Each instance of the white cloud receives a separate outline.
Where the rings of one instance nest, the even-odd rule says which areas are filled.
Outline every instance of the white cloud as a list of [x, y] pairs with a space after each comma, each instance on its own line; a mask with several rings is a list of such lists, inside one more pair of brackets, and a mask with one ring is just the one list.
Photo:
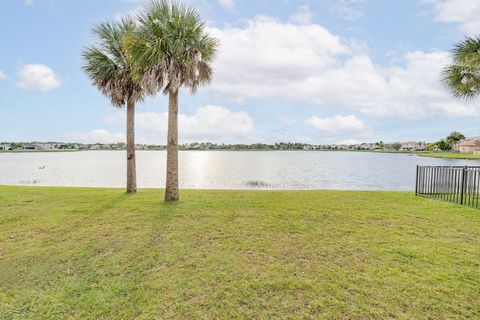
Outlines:
[[313, 14], [310, 9], [311, 8], [307, 5], [302, 5], [304, 6], [299, 7], [298, 11], [289, 18], [290, 21], [294, 23], [301, 24], [309, 24], [313, 18]]
[[448, 53], [442, 52], [425, 53], [418, 51], [407, 53], [403, 59], [405, 65], [384, 68], [374, 64], [368, 56], [362, 54], [353, 56], [340, 66], [325, 71], [322, 75], [308, 78], [305, 83], [292, 87], [301, 96], [308, 97], [311, 102], [320, 106], [327, 106], [352, 107], [370, 116], [416, 118], [432, 115], [463, 116], [478, 114], [478, 109], [453, 98], [442, 85], [440, 81], [442, 68], [448, 63]]
[[321, 118], [314, 116], [310, 118], [305, 121], [308, 125], [312, 126], [317, 131], [322, 134], [332, 136], [356, 135], [360, 135], [364, 136], [371, 133], [371, 129], [355, 116], [353, 115], [347, 115], [345, 116], [339, 115], [329, 117]]
[[215, 89], [228, 96], [236, 98], [249, 97], [259, 97], [277, 94], [279, 88], [289, 84], [290, 82], [303, 79], [308, 74], [326, 69], [336, 63], [335, 56], [350, 53], [350, 48], [343, 43], [340, 38], [333, 35], [326, 29], [318, 25], [306, 25], [284, 24], [272, 18], [262, 16], [248, 21], [244, 29], [236, 28], [227, 26], [223, 29], [211, 28], [210, 32], [220, 40], [220, 47], [215, 66]]
[[7, 76], [1, 69], [0, 71], [0, 81], [6, 79], [7, 77]]
[[[226, 138], [238, 138], [250, 133], [253, 129], [253, 121], [249, 115], [243, 111], [235, 112], [223, 107], [215, 106], [207, 106], [199, 109], [197, 113], [191, 116], [179, 114], [179, 133], [181, 138], [185, 140], [196, 140], [194, 139], [217, 141]], [[148, 135], [155, 135], [166, 136], [168, 113], [139, 113], [137, 116], [137, 122], [139, 127], [145, 129]]]
[[[179, 114], [179, 130], [180, 142], [203, 141], [229, 141], [243, 138], [253, 131], [254, 127], [253, 119], [244, 111], [233, 111], [224, 107], [210, 105], [200, 108], [194, 115], [190, 115]], [[138, 112], [136, 115], [136, 127], [143, 137], [146, 143], [157, 143], [164, 144], [166, 141], [166, 137], [168, 125], [168, 113], [146, 112]], [[119, 123], [124, 123], [125, 119], [125, 113], [118, 113], [113, 117], [107, 117], [106, 122], [110, 124]]]
[[364, 0], [332, 0], [330, 7], [330, 11], [337, 15], [339, 17], [346, 20], [355, 20], [363, 17], [363, 12], [360, 7]]
[[455, 23], [459, 24], [462, 31], [468, 34], [478, 34], [480, 27], [480, 1], [476, 0], [423, 0], [424, 4], [432, 5], [436, 21], [450, 23]]
[[225, 9], [231, 10], [232, 9], [235, 7], [235, 0], [218, 0], [219, 5]]
[[353, 109], [368, 115], [380, 117], [398, 117], [414, 119], [433, 115], [464, 116], [478, 115], [480, 110], [474, 103], [467, 103], [453, 98], [440, 82], [442, 68], [449, 62], [449, 55], [445, 52], [410, 52], [401, 57], [399, 65], [385, 67], [375, 64], [367, 53], [355, 43], [340, 38], [321, 26], [314, 24], [300, 25], [282, 22], [269, 17], [258, 17], [247, 22], [244, 28], [234, 28], [227, 25], [224, 29], [210, 28], [211, 33], [220, 40], [219, 54], [214, 65], [216, 71], [211, 89], [228, 98], [241, 102], [249, 98], [261, 98], [265, 97], [282, 98], [304, 102], [322, 107], [329, 107]]
[[26, 64], [22, 65], [18, 71], [18, 81], [17, 83], [18, 87], [24, 90], [36, 90], [46, 92], [57, 88], [61, 85], [60, 81], [53, 71], [48, 66], [39, 64]]
[[121, 133], [110, 133], [109, 131], [102, 129], [98, 129], [85, 133], [69, 133], [64, 135], [64, 137], [67, 141], [92, 144], [97, 143], [110, 143], [125, 142], [126, 140], [125, 134]]

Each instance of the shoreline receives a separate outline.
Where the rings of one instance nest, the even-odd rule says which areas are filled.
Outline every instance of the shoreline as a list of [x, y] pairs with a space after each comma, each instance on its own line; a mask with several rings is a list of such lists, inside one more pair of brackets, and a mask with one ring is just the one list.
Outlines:
[[[263, 192], [286, 193], [284, 192], [293, 193], [313, 193], [317, 192], [336, 193], [396, 193], [415, 194], [415, 190], [402, 190], [358, 189], [280, 189], [258, 188], [230, 189], [226, 188], [222, 189], [218, 188], [211, 188], [213, 189], [203, 188], [196, 189], [190, 188], [181, 188], [181, 191], [194, 192], [248, 192]], [[72, 189], [87, 190], [89, 189], [101, 191], [119, 191], [123, 192], [125, 188], [123, 187], [107, 187], [85, 186], [64, 186], [42, 185], [37, 185], [33, 184], [29, 185], [16, 185], [0, 184], [0, 188], [15, 188], [20, 189], [24, 188], [52, 189]], [[163, 192], [165, 188], [159, 187], [147, 187], [143, 188], [139, 187], [136, 194], [142, 193], [142, 191], [147, 192], [154, 191]]]
[[84, 150], [0, 150], [0, 153], [54, 153], [73, 152], [79, 152]]

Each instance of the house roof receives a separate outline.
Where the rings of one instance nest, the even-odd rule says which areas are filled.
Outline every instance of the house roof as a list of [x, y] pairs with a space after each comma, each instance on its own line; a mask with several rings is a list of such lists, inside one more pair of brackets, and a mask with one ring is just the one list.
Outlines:
[[480, 146], [480, 137], [470, 137], [472, 138], [467, 138], [466, 140], [459, 142], [458, 146]]

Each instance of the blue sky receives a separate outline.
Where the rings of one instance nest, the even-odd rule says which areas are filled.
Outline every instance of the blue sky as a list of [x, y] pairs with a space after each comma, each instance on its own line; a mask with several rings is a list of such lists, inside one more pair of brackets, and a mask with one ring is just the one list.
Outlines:
[[[435, 140], [457, 130], [469, 135], [479, 135], [480, 100], [466, 102], [453, 99], [439, 82], [439, 73], [449, 60], [448, 50], [458, 41], [480, 29], [480, 0], [317, 0], [313, 1], [291, 0], [191, 0], [207, 21], [209, 32], [220, 40], [220, 51], [214, 66], [216, 71], [213, 83], [193, 96], [183, 92], [180, 103], [180, 142], [207, 141], [231, 143], [298, 141], [313, 143], [337, 143], [363, 141]], [[47, 141], [114, 142], [124, 140], [124, 110], [113, 108], [82, 73], [81, 50], [93, 40], [90, 31], [93, 25], [108, 19], [113, 20], [140, 9], [144, 0], [7, 0], [0, 3], [1, 20], [0, 75], [0, 141]], [[137, 140], [142, 143], [164, 144], [166, 129], [166, 98], [160, 95], [148, 99], [137, 107]]]

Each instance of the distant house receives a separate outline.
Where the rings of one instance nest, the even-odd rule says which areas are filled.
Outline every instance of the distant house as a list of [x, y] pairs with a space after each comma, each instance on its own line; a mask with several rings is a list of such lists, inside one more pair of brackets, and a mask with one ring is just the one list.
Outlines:
[[55, 143], [51, 143], [31, 142], [30, 144], [26, 144], [21, 147], [21, 149], [26, 150], [53, 150], [57, 149], [57, 144]]
[[55, 143], [37, 143], [36, 145], [40, 147], [44, 150], [55, 150], [57, 148], [57, 144]]
[[348, 150], [358, 150], [360, 149], [360, 145], [358, 144], [354, 144], [352, 145], [348, 145]]
[[360, 145], [360, 149], [363, 150], [369, 150], [371, 149], [371, 145], [367, 143], [363, 143]]
[[43, 147], [37, 145], [33, 145], [34, 144], [30, 145], [25, 145], [21, 148], [24, 150], [44, 150]]
[[408, 141], [407, 142], [401, 143], [400, 151], [421, 151], [426, 150], [426, 145], [424, 142]]
[[148, 146], [144, 144], [137, 144], [136, 146], [136, 150], [147, 150], [148, 148]]
[[0, 151], [10, 150], [10, 145], [0, 145]]
[[99, 144], [93, 144], [95, 145], [91, 145], [89, 149], [92, 150], [99, 150], [101, 149], [101, 145]]
[[480, 151], [480, 137], [472, 137], [464, 140], [454, 145], [453, 149], [458, 152], [465, 153], [471, 153]]

